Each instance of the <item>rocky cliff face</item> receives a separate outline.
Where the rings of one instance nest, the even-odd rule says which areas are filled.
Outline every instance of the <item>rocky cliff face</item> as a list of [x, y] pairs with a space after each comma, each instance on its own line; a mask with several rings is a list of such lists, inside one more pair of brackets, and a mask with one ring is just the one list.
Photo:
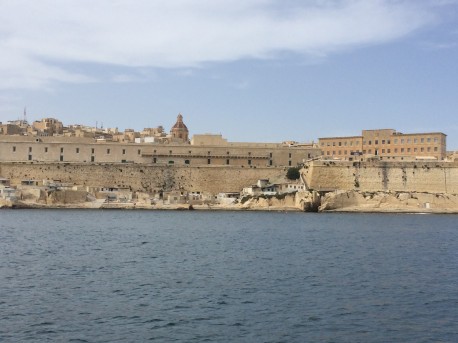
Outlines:
[[243, 198], [239, 205], [236, 206], [242, 209], [263, 210], [288, 210], [311, 211], [317, 211], [319, 204], [319, 198], [316, 193], [308, 192], [298, 192], [294, 193], [269, 196], [263, 196], [263, 195], [252, 197]]
[[458, 196], [449, 194], [437, 193], [399, 192], [371, 192], [349, 191], [338, 191], [325, 194], [321, 200], [320, 212], [331, 211], [371, 212], [420, 212], [443, 213], [458, 213]]

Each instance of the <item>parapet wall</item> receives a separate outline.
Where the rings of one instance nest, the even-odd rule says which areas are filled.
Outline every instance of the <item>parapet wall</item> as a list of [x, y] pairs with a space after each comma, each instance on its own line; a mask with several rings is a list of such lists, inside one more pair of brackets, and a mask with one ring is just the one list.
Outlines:
[[178, 166], [133, 164], [127, 163], [111, 164], [56, 163], [30, 163], [24, 162], [20, 163], [2, 162], [0, 166], [0, 175], [11, 180], [11, 184], [20, 184], [21, 180], [29, 179], [34, 180], [40, 180], [49, 179], [63, 182], [92, 187], [129, 187], [132, 191], [149, 192], [164, 190], [181, 189], [192, 192], [208, 192], [216, 194], [220, 192], [240, 192], [242, 188], [255, 183], [259, 178], [275, 178], [286, 173], [286, 168], [262, 167], [255, 168], [231, 166]]
[[311, 189], [324, 191], [337, 190], [355, 190], [375, 192], [380, 191], [419, 192], [441, 193], [458, 194], [458, 162], [427, 162], [423, 161], [401, 162], [358, 162], [336, 161], [314, 161], [305, 165], [302, 171], [303, 178]]

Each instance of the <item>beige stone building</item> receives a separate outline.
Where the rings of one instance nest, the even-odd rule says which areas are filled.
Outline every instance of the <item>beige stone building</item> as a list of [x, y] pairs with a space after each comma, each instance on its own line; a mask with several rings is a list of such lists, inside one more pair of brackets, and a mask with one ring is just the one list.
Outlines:
[[320, 156], [321, 152], [317, 147], [311, 144], [297, 146], [278, 143], [233, 143], [206, 145], [196, 145], [181, 143], [158, 144], [150, 143], [122, 143], [99, 140], [88, 138], [66, 137], [0, 136], [0, 162], [52, 162], [105, 163], [137, 163], [167, 165], [227, 165], [253, 167], [260, 166], [295, 166], [309, 159]]
[[62, 135], [63, 133], [63, 124], [59, 120], [52, 118], [44, 118], [39, 121], [35, 121], [32, 126], [39, 136], [45, 136]]
[[214, 165], [235, 166], [252, 168], [259, 167], [275, 167], [296, 166], [307, 160], [315, 158], [321, 155], [319, 148], [314, 144], [301, 144], [293, 142], [269, 143], [229, 142], [220, 135], [208, 134], [195, 135], [189, 143], [189, 131], [183, 121], [183, 117], [180, 113], [169, 134], [163, 137], [163, 130], [151, 130], [152, 135], [158, 135], [159, 140], [149, 140], [145, 137], [140, 137], [132, 130], [125, 130], [123, 136], [133, 136], [120, 140], [83, 136], [42, 136], [20, 135], [0, 136], [0, 162], [55, 162], [78, 163], [137, 163], [157, 165]]
[[319, 146], [322, 152], [323, 158], [335, 158], [345, 160], [358, 160], [364, 158], [376, 156], [382, 160], [432, 159], [443, 160], [446, 156], [446, 134], [439, 132], [403, 134], [392, 129], [378, 129], [376, 130], [363, 130], [361, 136], [333, 137], [319, 138]]

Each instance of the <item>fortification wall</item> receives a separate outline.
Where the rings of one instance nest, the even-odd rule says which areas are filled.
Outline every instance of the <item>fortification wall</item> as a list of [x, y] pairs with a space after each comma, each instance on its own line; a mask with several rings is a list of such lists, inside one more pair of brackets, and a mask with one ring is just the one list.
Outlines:
[[129, 187], [133, 191], [152, 192], [162, 190], [182, 189], [193, 192], [209, 192], [215, 194], [221, 192], [237, 192], [247, 185], [254, 184], [259, 178], [273, 178], [286, 174], [286, 168], [262, 167], [255, 168], [231, 166], [166, 166], [135, 164], [92, 164], [70, 163], [17, 163], [0, 163], [0, 175], [11, 180], [11, 184], [19, 184], [23, 179], [42, 180], [46, 179], [59, 180], [65, 183], [70, 183], [92, 187]]
[[423, 192], [458, 194], [458, 163], [414, 161], [410, 162], [360, 162], [330, 161], [314, 161], [307, 164], [302, 170], [302, 174], [309, 188], [317, 190], [355, 190], [375, 192], [382, 191]]

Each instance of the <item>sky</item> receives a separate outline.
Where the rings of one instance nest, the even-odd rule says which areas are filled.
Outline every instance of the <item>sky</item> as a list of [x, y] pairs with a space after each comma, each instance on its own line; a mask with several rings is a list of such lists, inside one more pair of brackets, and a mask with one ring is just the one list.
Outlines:
[[440, 131], [447, 134], [447, 150], [458, 150], [458, 0], [135, 0], [0, 0], [0, 122], [22, 118], [26, 107], [28, 122], [47, 117], [59, 118], [65, 125], [77, 124], [139, 130], [160, 125], [169, 130], [181, 112], [191, 134], [220, 133], [230, 141], [277, 142], [292, 140], [303, 142], [317, 141], [318, 137], [360, 135], [362, 129], [392, 128], [404, 133]]

